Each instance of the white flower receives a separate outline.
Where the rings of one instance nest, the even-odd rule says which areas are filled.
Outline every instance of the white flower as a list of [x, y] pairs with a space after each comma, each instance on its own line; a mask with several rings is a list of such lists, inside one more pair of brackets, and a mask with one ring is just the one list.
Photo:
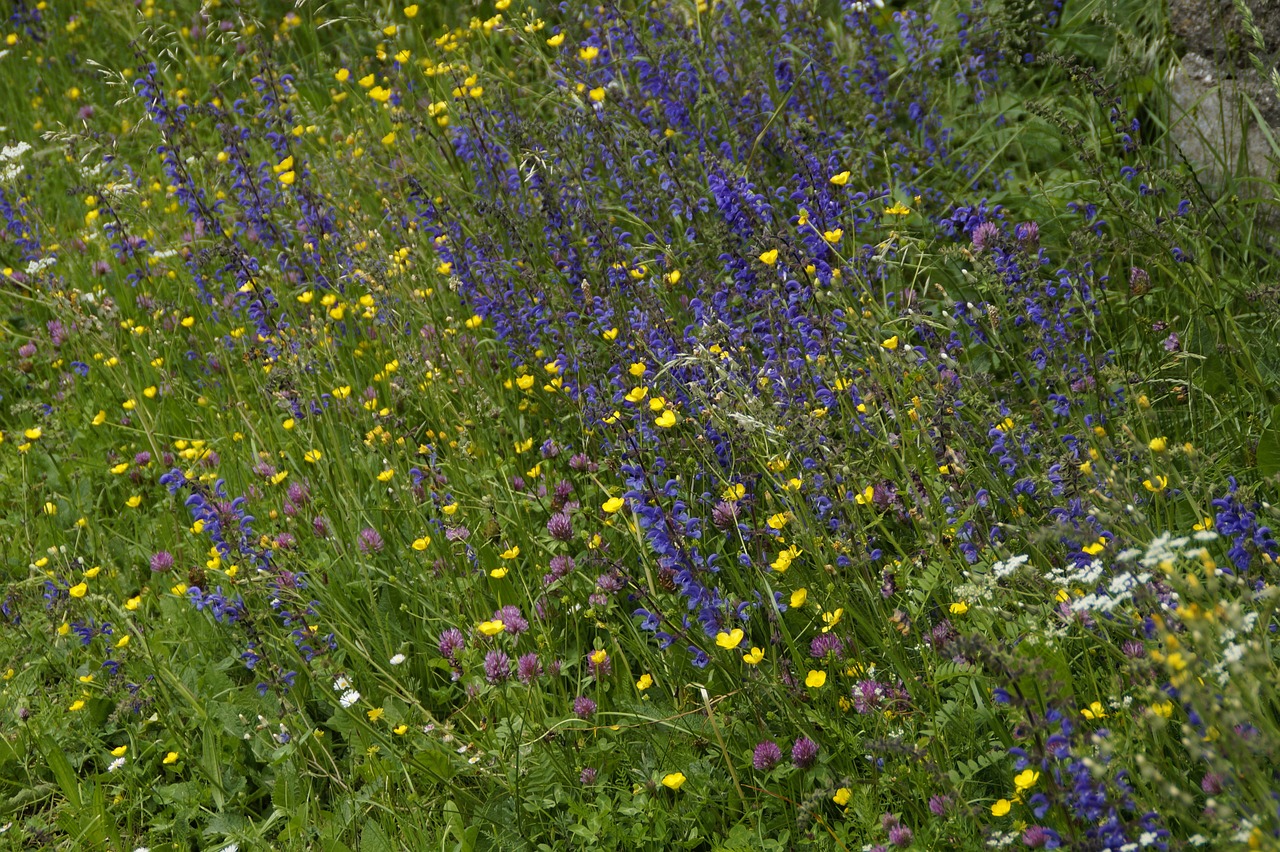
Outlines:
[[0, 162], [12, 160], [31, 150], [31, 145], [25, 142], [20, 142], [13, 146], [6, 146], [0, 149]]
[[406, 661], [406, 656], [402, 653], [398, 653], [391, 657], [389, 661], [391, 665], [395, 666], [399, 665]]
[[348, 678], [344, 675], [339, 675], [335, 680], [333, 686], [334, 691], [343, 691], [351, 688], [351, 684]]
[[361, 699], [361, 694], [357, 691], [353, 689], [349, 689], [340, 696], [340, 703], [343, 708], [349, 708]]
[[108, 767], [108, 772], [115, 772], [126, 764], [127, 760], [124, 756], [117, 758], [110, 763]]

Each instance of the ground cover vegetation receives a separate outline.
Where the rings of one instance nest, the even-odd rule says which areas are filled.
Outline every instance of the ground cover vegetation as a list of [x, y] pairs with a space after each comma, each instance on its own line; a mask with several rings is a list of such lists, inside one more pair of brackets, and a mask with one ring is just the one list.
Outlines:
[[1204, 186], [1170, 142], [1162, 77], [1174, 53], [1158, 3], [749, 0], [474, 4], [14, 1], [0, 32], [0, 351], [0, 846], [63, 849], [1260, 849], [1280, 844], [1275, 475], [1280, 471], [1280, 298], [1261, 185]]

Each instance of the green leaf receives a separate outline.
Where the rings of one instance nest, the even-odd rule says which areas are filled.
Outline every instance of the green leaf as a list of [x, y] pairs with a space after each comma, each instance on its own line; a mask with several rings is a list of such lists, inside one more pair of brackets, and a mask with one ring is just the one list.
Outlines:
[[1271, 424], [1261, 437], [1257, 446], [1256, 463], [1260, 473], [1265, 477], [1271, 477], [1280, 474], [1280, 405], [1276, 405], [1271, 411]]

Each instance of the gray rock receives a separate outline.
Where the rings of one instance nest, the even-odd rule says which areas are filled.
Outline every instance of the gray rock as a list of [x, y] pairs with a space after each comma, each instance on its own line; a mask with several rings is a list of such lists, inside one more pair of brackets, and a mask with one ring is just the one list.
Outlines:
[[[1250, 37], [1244, 33], [1241, 20], [1231, 0], [1169, 0], [1169, 22], [1173, 31], [1183, 43], [1183, 50], [1220, 62], [1225, 62], [1241, 67], [1249, 66], [1248, 53], [1257, 51]], [[1246, 0], [1266, 44], [1266, 55], [1261, 56], [1265, 61], [1280, 49], [1280, 0]]]
[[[1172, 102], [1170, 140], [1195, 169], [1203, 184], [1213, 193], [1224, 189], [1227, 176], [1275, 181], [1280, 161], [1247, 101], [1251, 99], [1274, 136], [1280, 140], [1280, 100], [1271, 84], [1254, 70], [1223, 66], [1195, 53], [1187, 53], [1173, 70], [1169, 82], [1169, 92]], [[1275, 198], [1273, 190], [1258, 180], [1243, 188], [1242, 196]]]

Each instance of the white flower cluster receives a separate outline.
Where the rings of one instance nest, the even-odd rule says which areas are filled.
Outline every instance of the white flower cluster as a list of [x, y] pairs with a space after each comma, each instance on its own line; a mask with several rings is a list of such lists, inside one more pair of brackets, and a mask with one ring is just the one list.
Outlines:
[[344, 675], [340, 675], [334, 680], [333, 689], [342, 693], [339, 699], [339, 703], [344, 709], [348, 709], [356, 704], [361, 699], [361, 693], [354, 689], [348, 678]]
[[31, 149], [31, 144], [20, 142], [15, 145], [0, 147], [0, 181], [10, 181], [17, 177], [23, 170], [23, 165], [16, 160]]
[[1070, 601], [1069, 606], [1072, 612], [1109, 613], [1121, 604], [1132, 599], [1136, 589], [1151, 581], [1153, 575], [1149, 572], [1133, 573], [1126, 571], [1115, 573], [1102, 589], [1096, 586], [1103, 578], [1105, 569], [1101, 561], [1095, 559], [1086, 565], [1079, 567], [1055, 569], [1045, 575], [1045, 579], [1060, 587], [1080, 586], [1094, 590]]

